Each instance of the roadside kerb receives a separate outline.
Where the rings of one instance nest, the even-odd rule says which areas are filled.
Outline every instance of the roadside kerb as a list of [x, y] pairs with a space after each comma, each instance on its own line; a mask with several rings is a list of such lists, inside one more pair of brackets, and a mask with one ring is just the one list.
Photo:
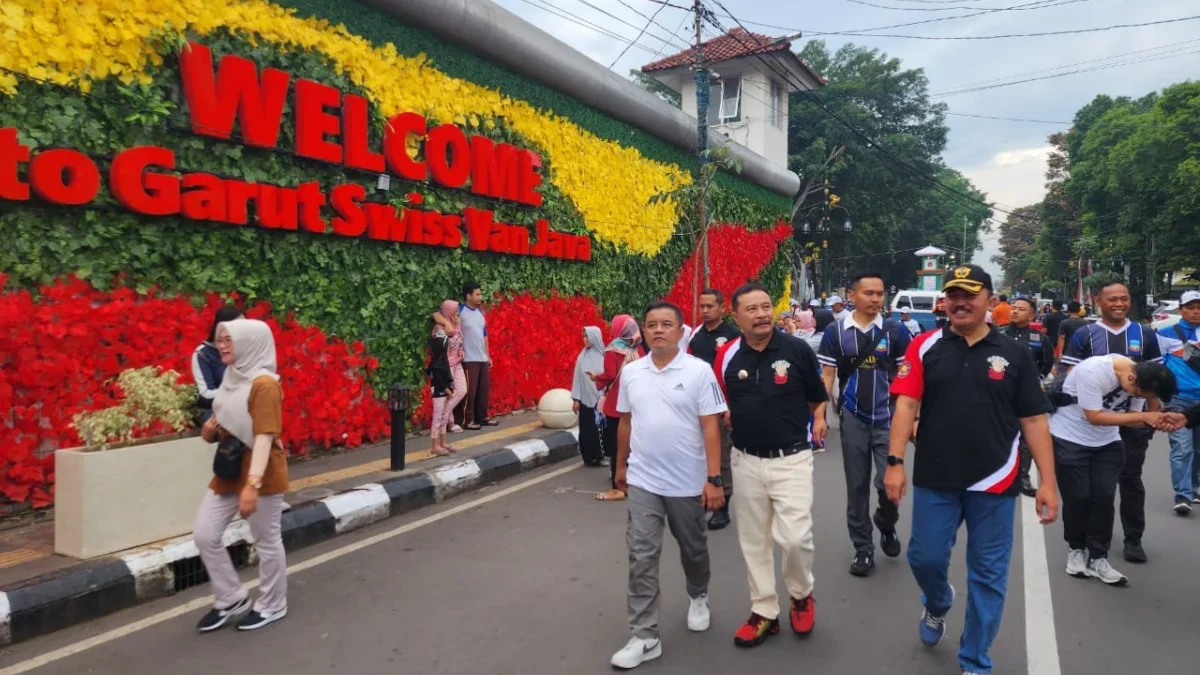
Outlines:
[[[195, 543], [189, 534], [151, 547], [79, 564], [0, 589], [0, 646], [21, 642], [199, 585], [180, 578], [186, 569], [194, 577], [201, 568]], [[284, 513], [282, 523], [285, 549], [293, 551], [447, 499], [452, 496], [578, 455], [578, 430], [557, 431], [544, 438], [524, 440], [473, 458], [352, 488], [330, 497], [296, 505]], [[256, 555], [247, 522], [238, 519], [231, 523], [223, 537], [226, 546], [244, 553], [234, 558], [242, 567], [256, 563]], [[208, 583], [206, 574], [199, 583]]]

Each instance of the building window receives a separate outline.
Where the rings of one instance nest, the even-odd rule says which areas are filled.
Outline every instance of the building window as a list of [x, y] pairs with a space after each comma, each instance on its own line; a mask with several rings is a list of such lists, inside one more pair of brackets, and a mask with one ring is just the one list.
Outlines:
[[715, 126], [720, 123], [720, 119], [719, 115], [721, 106], [722, 96], [722, 85], [716, 84], [710, 86], [709, 104], [707, 110], [707, 122], [708, 126]]
[[784, 87], [779, 82], [772, 80], [771, 83], [770, 101], [771, 109], [770, 113], [772, 125], [778, 128], [783, 128], [784, 124], [785, 108], [786, 104]]
[[720, 123], [738, 122], [740, 118], [741, 81], [739, 77], [730, 77], [724, 79], [721, 84], [719, 119]]

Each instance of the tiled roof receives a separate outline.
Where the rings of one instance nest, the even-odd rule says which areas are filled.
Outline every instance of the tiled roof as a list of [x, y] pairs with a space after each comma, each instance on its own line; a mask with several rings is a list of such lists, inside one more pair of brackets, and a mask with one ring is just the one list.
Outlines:
[[[701, 48], [705, 62], [711, 64], [757, 53], [766, 53], [790, 50], [791, 42], [786, 40], [776, 42], [776, 39], [765, 35], [749, 32], [738, 27], [731, 30], [729, 34], [722, 35], [702, 43]], [[694, 56], [694, 50], [690, 49], [643, 66], [641, 71], [649, 72], [669, 69], [690, 64]]]

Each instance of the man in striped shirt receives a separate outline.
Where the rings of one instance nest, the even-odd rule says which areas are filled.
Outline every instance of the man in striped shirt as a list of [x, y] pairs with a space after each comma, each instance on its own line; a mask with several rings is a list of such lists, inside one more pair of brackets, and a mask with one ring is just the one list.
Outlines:
[[898, 514], [897, 506], [887, 498], [883, 483], [888, 451], [891, 404], [890, 387], [896, 368], [911, 340], [911, 334], [902, 323], [883, 320], [880, 314], [884, 301], [885, 288], [882, 276], [874, 273], [862, 273], [852, 279], [850, 292], [855, 310], [827, 327], [818, 352], [824, 383], [832, 399], [835, 376], [840, 383], [842, 451], [847, 489], [847, 525], [855, 551], [850, 568], [851, 575], [863, 577], [869, 575], [875, 566], [870, 509], [872, 465], [875, 469], [874, 485], [879, 498], [873, 521], [880, 531], [880, 546], [886, 556], [898, 557], [902, 547], [896, 529]]

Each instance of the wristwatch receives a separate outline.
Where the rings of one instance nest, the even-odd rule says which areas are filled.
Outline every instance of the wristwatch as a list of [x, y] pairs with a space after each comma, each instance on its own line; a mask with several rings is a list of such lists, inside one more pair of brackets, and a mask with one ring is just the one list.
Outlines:
[[713, 476], [709, 476], [706, 481], [716, 487], [723, 487], [723, 479], [721, 475], [717, 475]]
[[888, 466], [902, 466], [904, 463], [904, 459], [900, 457], [893, 455], [888, 454], [886, 462]]
[[247, 477], [247, 485], [254, 488], [254, 489], [259, 490], [262, 488], [262, 477]]

